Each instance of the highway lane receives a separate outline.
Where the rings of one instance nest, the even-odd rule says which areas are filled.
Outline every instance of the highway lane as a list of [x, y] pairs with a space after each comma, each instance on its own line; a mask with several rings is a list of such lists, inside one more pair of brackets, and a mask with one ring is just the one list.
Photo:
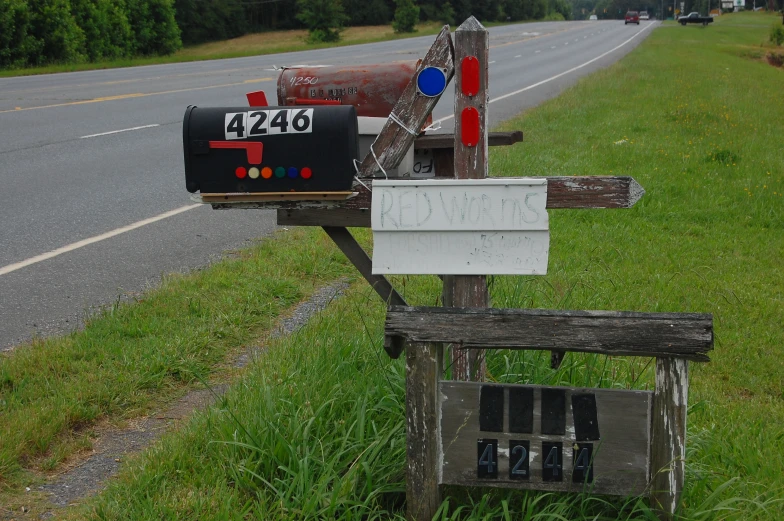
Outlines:
[[[245, 106], [245, 92], [262, 89], [274, 101], [276, 66], [305, 63], [339, 65], [413, 60], [422, 56], [434, 38], [430, 36], [381, 43], [247, 58], [6, 79], [0, 79], [0, 305], [0, 349], [6, 349], [35, 335], [44, 336], [77, 327], [91, 310], [155, 284], [163, 273], [202, 267], [225, 251], [241, 246], [276, 229], [273, 211], [221, 212], [194, 205], [184, 187], [182, 166], [181, 121], [186, 105]], [[491, 91], [490, 120], [493, 125], [556, 94], [582, 76], [616, 61], [643, 39], [655, 22], [631, 27], [612, 22], [527, 23], [491, 29], [490, 75]], [[450, 130], [453, 98], [449, 88], [433, 114]], [[35, 257], [61, 248], [66, 252], [41, 261]], [[90, 245], [79, 243], [97, 237]], [[133, 230], [121, 229], [138, 222]], [[181, 210], [170, 217], [161, 214]]]

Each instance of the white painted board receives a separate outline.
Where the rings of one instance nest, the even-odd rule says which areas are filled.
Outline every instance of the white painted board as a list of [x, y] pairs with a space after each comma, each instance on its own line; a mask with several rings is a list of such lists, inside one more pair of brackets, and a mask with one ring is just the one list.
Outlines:
[[451, 179], [374, 181], [370, 222], [374, 235], [373, 274], [433, 274], [456, 275], [489, 274], [542, 275], [546, 273], [549, 245], [549, 223], [546, 208], [546, 179], [506, 178], [500, 179], [457, 180]]

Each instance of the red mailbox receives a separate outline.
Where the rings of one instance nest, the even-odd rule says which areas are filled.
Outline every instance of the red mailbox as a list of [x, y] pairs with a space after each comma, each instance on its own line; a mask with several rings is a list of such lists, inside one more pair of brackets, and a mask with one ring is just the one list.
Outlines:
[[356, 108], [358, 116], [381, 117], [388, 117], [400, 96], [415, 74], [418, 61], [353, 66], [328, 66], [324, 67], [302, 66], [287, 68], [281, 72], [277, 82], [278, 104], [282, 106], [303, 105], [352, 105]]

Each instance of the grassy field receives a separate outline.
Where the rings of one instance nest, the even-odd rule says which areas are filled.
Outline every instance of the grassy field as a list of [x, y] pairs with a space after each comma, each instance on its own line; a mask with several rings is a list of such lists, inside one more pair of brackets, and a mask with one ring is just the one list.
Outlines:
[[[680, 520], [777, 520], [784, 519], [784, 331], [784, 289], [780, 271], [784, 250], [784, 98], [780, 95], [784, 72], [764, 61], [769, 26], [781, 18], [752, 13], [722, 17], [709, 28], [664, 24], [619, 63], [584, 80], [558, 97], [504, 125], [526, 131], [526, 143], [491, 151], [491, 175], [631, 175], [645, 187], [647, 195], [630, 210], [551, 210], [551, 251], [547, 277], [493, 277], [491, 287], [493, 306], [714, 313], [716, 344], [710, 364], [692, 364], [688, 422], [687, 475]], [[403, 361], [389, 361], [382, 349], [384, 307], [367, 285], [360, 282], [295, 335], [270, 341], [266, 352], [217, 405], [127, 464], [105, 492], [68, 512], [72, 519], [403, 519], [405, 453]], [[265, 243], [235, 259], [190, 276], [176, 276], [134, 305], [121, 305], [90, 321], [83, 333], [39, 343], [0, 358], [0, 473], [10, 494], [39, 471], [53, 468], [89, 441], [90, 426], [102, 418], [123, 418], [145, 411], [160, 390], [174, 394], [241, 346], [264, 334], [272, 320], [323, 282], [354, 272], [320, 230], [295, 230]], [[644, 499], [449, 489], [438, 519], [613, 520], [653, 520]], [[492, 381], [651, 389], [650, 361], [569, 354], [559, 371], [549, 369], [549, 354], [488, 352], [488, 375]], [[410, 304], [433, 305], [441, 291], [436, 277], [412, 276], [393, 280]], [[361, 241], [371, 244], [369, 231], [359, 230]]]

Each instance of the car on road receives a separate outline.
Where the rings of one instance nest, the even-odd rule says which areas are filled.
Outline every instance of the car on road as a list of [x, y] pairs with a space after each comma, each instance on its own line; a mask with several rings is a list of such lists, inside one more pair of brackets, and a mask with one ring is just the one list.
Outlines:
[[636, 23], [638, 26], [640, 23], [639, 13], [636, 11], [628, 11], [625, 16], [625, 25], [631, 23]]
[[698, 12], [691, 12], [686, 16], [682, 16], [677, 19], [678, 23], [684, 26], [688, 23], [702, 24], [703, 26], [707, 26], [708, 24], [713, 22], [713, 18], [709, 16], [705, 17], [701, 16]]
[[589, 20], [594, 21], [598, 20], [598, 19], [597, 15], [590, 15]]
[[642, 20], [649, 20], [649, 14], [646, 12], [648, 11], [643, 11], [639, 13], [639, 19]]

